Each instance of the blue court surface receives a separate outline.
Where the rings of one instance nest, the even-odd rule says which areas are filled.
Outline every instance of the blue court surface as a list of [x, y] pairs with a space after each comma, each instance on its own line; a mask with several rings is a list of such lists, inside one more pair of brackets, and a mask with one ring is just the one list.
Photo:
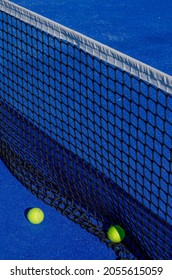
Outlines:
[[[119, 1], [109, 0], [105, 1], [101, 0], [80, 1], [62, 0], [22, 1], [16, 0], [15, 3], [20, 5], [90, 37], [137, 59], [171, 75], [172, 73], [172, 23], [171, 19], [172, 15], [172, 5], [171, 1], [156, 0], [129, 0]], [[0, 193], [1, 197], [0, 202], [0, 219], [1, 223], [0, 232], [0, 259], [50, 259], [65, 260], [77, 259], [84, 260], [88, 259], [103, 260], [101, 259], [110, 260], [115, 259], [115, 253], [110, 249], [97, 238], [84, 230], [78, 225], [72, 222], [52, 208], [36, 198], [22, 186], [20, 182], [12, 175], [2, 161], [0, 161]], [[28, 222], [25, 216], [25, 210], [31, 207], [39, 207], [45, 212], [45, 219], [43, 223], [39, 225], [33, 225]]]
[[[114, 259], [114, 252], [106, 247], [106, 245], [100, 242], [97, 238], [83, 230], [80, 226], [75, 224], [52, 208], [36, 198], [21, 185], [10, 173], [1, 161], [0, 164], [0, 183], [1, 189], [0, 212], [1, 217], [0, 238], [0, 259], [47, 259], [62, 260], [67, 259], [69, 260], [76, 259]], [[31, 207], [39, 207], [45, 212], [45, 218], [41, 225], [34, 225], [28, 222], [25, 216], [25, 210]]]

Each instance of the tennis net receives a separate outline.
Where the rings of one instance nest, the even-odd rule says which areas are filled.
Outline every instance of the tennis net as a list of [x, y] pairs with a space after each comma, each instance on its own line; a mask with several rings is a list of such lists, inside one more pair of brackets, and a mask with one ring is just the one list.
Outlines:
[[[172, 177], [171, 171], [172, 161], [171, 155], [172, 147], [172, 77], [161, 72], [83, 35], [8, 1], [0, 0], [0, 24], [1, 28], [0, 51], [0, 93], [0, 155], [2, 159], [15, 176], [37, 197], [53, 207], [88, 231], [97, 236], [110, 247], [114, 249], [119, 259], [172, 259], [172, 189], [171, 185]], [[119, 224], [126, 230], [126, 237], [121, 244], [114, 244], [107, 239], [107, 229], [112, 224]]]

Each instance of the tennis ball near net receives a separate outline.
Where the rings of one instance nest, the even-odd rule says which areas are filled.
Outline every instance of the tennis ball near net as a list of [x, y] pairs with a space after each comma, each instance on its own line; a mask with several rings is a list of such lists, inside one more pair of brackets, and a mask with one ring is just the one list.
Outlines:
[[40, 224], [44, 219], [44, 212], [39, 208], [33, 208], [29, 210], [27, 214], [27, 217], [30, 223], [35, 224]]
[[113, 225], [111, 226], [110, 226], [107, 232], [108, 239], [112, 242], [116, 243], [120, 243], [125, 237], [125, 232], [123, 228], [118, 225]]

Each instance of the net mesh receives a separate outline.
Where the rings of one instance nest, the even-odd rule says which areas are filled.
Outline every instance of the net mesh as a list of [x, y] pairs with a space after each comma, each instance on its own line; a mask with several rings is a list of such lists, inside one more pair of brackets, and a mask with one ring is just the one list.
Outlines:
[[[35, 195], [96, 236], [114, 250], [120, 259], [172, 259], [172, 190], [171, 186], [172, 110], [172, 95], [129, 73], [88, 53], [77, 46], [47, 33], [1, 10], [0, 17], [2, 31], [0, 43], [0, 65], [1, 69], [0, 78], [0, 154], [2, 159], [15, 176]], [[112, 224], [119, 224], [126, 230], [126, 237], [121, 244], [110, 243], [107, 237], [107, 229]]]

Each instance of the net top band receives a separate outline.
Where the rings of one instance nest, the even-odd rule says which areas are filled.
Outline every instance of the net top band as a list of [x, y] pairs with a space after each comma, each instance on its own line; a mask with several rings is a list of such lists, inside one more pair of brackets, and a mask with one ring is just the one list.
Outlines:
[[20, 20], [46, 32], [59, 39], [64, 40], [78, 46], [78, 47], [92, 55], [125, 71], [145, 81], [170, 94], [172, 94], [172, 76], [166, 74], [135, 59], [120, 52], [101, 43], [64, 26], [60, 24], [46, 18], [20, 6], [9, 1], [4, 0], [0, 0], [0, 10]]

